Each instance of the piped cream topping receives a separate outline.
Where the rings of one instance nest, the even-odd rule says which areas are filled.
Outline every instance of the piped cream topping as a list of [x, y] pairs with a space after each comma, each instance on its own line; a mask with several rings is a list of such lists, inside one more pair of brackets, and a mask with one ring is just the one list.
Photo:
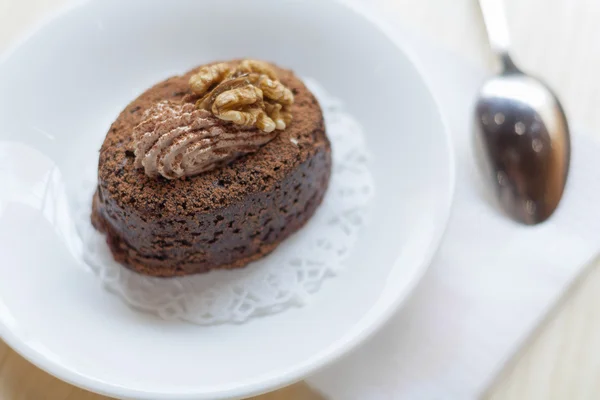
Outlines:
[[277, 133], [254, 130], [227, 132], [227, 127], [207, 110], [197, 109], [193, 103], [182, 104], [166, 101], [161, 101], [145, 112], [142, 122], [135, 127], [133, 133], [133, 143], [136, 168], [143, 168], [146, 175], [153, 177], [162, 176], [168, 179], [175, 179], [200, 174], [230, 162], [242, 155], [257, 151], [260, 147], [275, 137]]

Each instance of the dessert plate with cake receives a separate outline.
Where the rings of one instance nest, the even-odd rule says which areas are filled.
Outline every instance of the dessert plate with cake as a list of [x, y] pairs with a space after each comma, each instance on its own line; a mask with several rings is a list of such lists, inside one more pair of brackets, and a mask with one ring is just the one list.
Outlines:
[[125, 2], [88, 0], [59, 13], [4, 56], [0, 64], [0, 216], [0, 336], [26, 359], [60, 378], [93, 391], [119, 397], [157, 399], [214, 399], [237, 398], [268, 391], [298, 380], [340, 357], [374, 333], [405, 301], [422, 276], [441, 239], [450, 210], [455, 171], [448, 134], [436, 104], [411, 56], [401, 48], [401, 41], [366, 8], [338, 0], [282, 2], [275, 0], [131, 1]]

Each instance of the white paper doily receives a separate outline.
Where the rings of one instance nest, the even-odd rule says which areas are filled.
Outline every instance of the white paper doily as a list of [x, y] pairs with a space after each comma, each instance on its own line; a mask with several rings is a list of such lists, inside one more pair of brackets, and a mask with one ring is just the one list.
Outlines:
[[103, 235], [93, 228], [90, 221], [91, 198], [96, 186], [96, 164], [89, 168], [75, 200], [76, 226], [83, 243], [83, 259], [99, 278], [106, 289], [118, 295], [132, 307], [156, 314], [165, 319], [177, 319], [203, 325], [219, 323], [241, 323], [252, 317], [280, 312], [290, 307], [304, 305], [325, 279], [335, 275], [342, 267], [368, 215], [368, 204], [374, 193], [374, 186], [367, 162], [368, 155], [363, 131], [355, 119], [343, 111], [341, 102], [327, 94], [314, 80], [308, 79], [304, 81], [318, 99], [322, 107], [332, 148], [333, 164], [330, 185], [323, 202], [309, 222], [299, 231], [286, 240], [270, 255], [241, 269], [226, 271], [212, 271], [208, 273], [176, 278], [157, 278], [144, 276], [129, 270], [114, 261]]

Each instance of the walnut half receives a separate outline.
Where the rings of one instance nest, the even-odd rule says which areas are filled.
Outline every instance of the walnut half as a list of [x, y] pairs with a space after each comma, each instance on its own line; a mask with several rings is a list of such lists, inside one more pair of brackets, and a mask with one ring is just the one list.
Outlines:
[[244, 126], [254, 126], [265, 132], [271, 132], [276, 129], [283, 130], [289, 125], [292, 119], [291, 112], [291, 106], [294, 101], [293, 92], [278, 80], [276, 72], [268, 63], [256, 60], [243, 60], [236, 66], [226, 63], [219, 63], [203, 67], [189, 79], [189, 83], [193, 93], [201, 97], [196, 104], [199, 109], [209, 110], [218, 118]]

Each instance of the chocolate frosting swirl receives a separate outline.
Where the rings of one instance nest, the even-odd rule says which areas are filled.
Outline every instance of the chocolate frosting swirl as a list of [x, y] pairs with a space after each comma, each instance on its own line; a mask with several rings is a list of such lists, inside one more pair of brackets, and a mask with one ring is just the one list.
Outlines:
[[260, 147], [274, 138], [278, 133], [253, 130], [235, 130], [225, 125], [208, 111], [196, 108], [194, 104], [187, 103], [183, 104], [166, 101], [161, 101], [145, 112], [142, 122], [135, 127], [133, 133], [133, 143], [136, 168], [143, 168], [146, 175], [153, 177], [162, 176], [168, 179], [173, 179], [192, 176], [213, 169], [230, 162], [242, 155], [257, 151]]

